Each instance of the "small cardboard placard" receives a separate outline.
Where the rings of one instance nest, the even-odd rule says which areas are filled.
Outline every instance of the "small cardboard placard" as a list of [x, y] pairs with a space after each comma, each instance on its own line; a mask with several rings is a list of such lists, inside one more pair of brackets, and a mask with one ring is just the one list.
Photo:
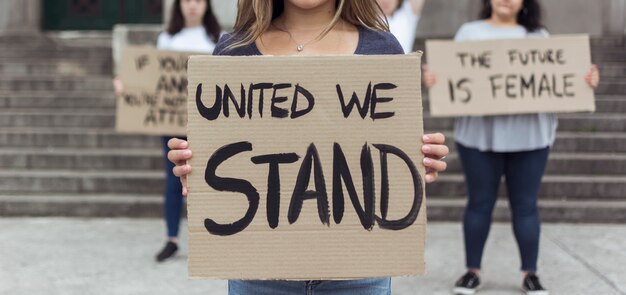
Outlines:
[[426, 41], [427, 61], [430, 68], [437, 76], [438, 82], [429, 90], [430, 100], [430, 112], [432, 116], [472, 116], [556, 112], [572, 112], [595, 111], [595, 99], [593, 89], [586, 83], [584, 78], [591, 66], [590, 44], [588, 35], [577, 35], [575, 36], [556, 36], [549, 38], [528, 38], [524, 39], [456, 42], [452, 41]]
[[186, 112], [187, 82], [187, 62], [190, 55], [198, 53], [159, 50], [149, 46], [129, 46], [122, 49], [122, 56], [120, 66], [119, 77], [124, 85], [124, 91], [122, 95], [117, 97], [116, 112], [116, 132], [156, 135], [174, 135], [185, 136], [186, 130], [187, 116]]
[[423, 274], [424, 270], [424, 250], [426, 223], [423, 156], [420, 152], [423, 132], [420, 75], [420, 53], [410, 55], [382, 56], [253, 57], [192, 56], [189, 63], [188, 138], [193, 157], [190, 162], [193, 170], [188, 177], [189, 273], [190, 278], [231, 279], [349, 279]]

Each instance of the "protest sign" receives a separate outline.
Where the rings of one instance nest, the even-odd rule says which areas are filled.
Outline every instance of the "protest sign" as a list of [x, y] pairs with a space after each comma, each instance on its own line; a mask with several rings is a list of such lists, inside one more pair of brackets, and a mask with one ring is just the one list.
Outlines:
[[142, 46], [129, 46], [122, 49], [122, 57], [120, 65], [119, 77], [124, 85], [124, 92], [117, 98], [116, 113], [116, 128], [117, 132], [160, 135], [175, 135], [184, 136], [186, 132], [187, 115], [186, 110], [187, 82], [187, 63], [189, 56], [196, 53], [158, 50], [154, 47]]
[[423, 131], [420, 77], [420, 53], [411, 55], [381, 56], [253, 57], [192, 56], [189, 63], [188, 130], [189, 147], [193, 152], [192, 171], [188, 178], [189, 276], [193, 278], [238, 279], [347, 279], [422, 274], [424, 270], [424, 250], [426, 219], [423, 156], [420, 151]]
[[438, 77], [438, 82], [429, 91], [431, 116], [493, 115], [556, 112], [595, 111], [595, 100], [593, 90], [583, 79], [591, 67], [589, 36], [555, 36], [550, 38], [530, 38], [511, 40], [470, 41], [464, 42], [442, 41], [427, 41], [426, 45], [428, 66]]

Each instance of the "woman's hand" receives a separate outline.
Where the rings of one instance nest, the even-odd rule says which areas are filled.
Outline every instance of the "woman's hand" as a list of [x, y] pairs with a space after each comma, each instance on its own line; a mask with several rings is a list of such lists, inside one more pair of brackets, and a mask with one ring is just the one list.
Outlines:
[[170, 150], [167, 155], [168, 159], [176, 165], [173, 169], [173, 174], [179, 177], [182, 184], [182, 195], [186, 197], [188, 193], [187, 188], [187, 176], [191, 171], [191, 166], [187, 164], [187, 160], [191, 159], [193, 153], [188, 148], [188, 142], [184, 140], [176, 138], [171, 138], [168, 142], [168, 146]]
[[436, 74], [429, 69], [428, 65], [424, 64], [422, 67], [423, 72], [422, 75], [423, 82], [425, 86], [429, 89], [433, 87], [436, 83], [437, 82], [437, 78]]
[[585, 80], [590, 87], [594, 88], [594, 89], [598, 87], [600, 79], [599, 71], [597, 65], [593, 64], [592, 64], [591, 68], [585, 77]]
[[116, 96], [120, 96], [122, 94], [124, 87], [122, 81], [117, 77], [115, 77], [112, 82], [113, 84], [114, 89]]
[[435, 133], [433, 134], [425, 134], [423, 137], [423, 142], [422, 151], [425, 156], [423, 163], [426, 168], [427, 173], [425, 177], [426, 183], [430, 183], [435, 182], [438, 177], [438, 173], [445, 171], [447, 167], [447, 163], [441, 160], [449, 154], [449, 148], [445, 144], [445, 136], [440, 133]]

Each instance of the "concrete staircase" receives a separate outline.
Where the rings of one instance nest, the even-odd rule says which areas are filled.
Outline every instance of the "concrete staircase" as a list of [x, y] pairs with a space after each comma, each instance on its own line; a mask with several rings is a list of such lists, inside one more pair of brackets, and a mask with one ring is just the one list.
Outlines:
[[114, 132], [115, 101], [111, 84], [112, 70], [111, 36], [68, 40], [53, 36], [21, 36], [0, 36], [0, 143], [0, 216], [46, 216], [50, 215], [73, 216], [160, 216], [164, 174], [159, 137], [121, 135]]
[[[112, 93], [110, 39], [70, 41], [44, 36], [0, 36], [0, 216], [124, 216], [141, 217], [161, 215], [161, 195], [164, 177], [159, 137], [116, 134], [113, 129], [115, 100]], [[558, 138], [551, 156], [541, 193], [540, 204], [544, 220], [570, 222], [626, 222], [626, 49], [623, 38], [608, 37], [593, 40], [594, 62], [600, 64], [603, 82], [598, 92], [597, 114], [561, 114]], [[457, 156], [454, 152], [449, 158], [449, 171], [442, 175], [438, 183], [428, 186], [429, 217], [433, 220], [461, 220], [465, 191]], [[426, 129], [430, 131], [446, 131], [452, 147], [452, 119], [431, 118], [426, 114]], [[507, 201], [502, 200], [496, 209], [495, 219], [508, 219]]]

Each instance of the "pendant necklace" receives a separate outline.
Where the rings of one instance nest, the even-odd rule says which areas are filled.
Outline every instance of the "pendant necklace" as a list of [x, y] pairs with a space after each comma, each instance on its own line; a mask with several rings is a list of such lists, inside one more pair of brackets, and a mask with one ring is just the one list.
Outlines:
[[294, 39], [290, 31], [286, 29], [286, 27], [284, 24], [284, 20], [282, 26], [283, 27], [282, 31], [286, 32], [289, 36], [290, 40], [292, 40], [296, 45], [296, 49], [298, 52], [302, 52], [305, 48], [308, 45], [314, 42], [320, 41], [318, 39], [319, 35], [316, 37], [306, 42], [302, 43], [301, 43]]

